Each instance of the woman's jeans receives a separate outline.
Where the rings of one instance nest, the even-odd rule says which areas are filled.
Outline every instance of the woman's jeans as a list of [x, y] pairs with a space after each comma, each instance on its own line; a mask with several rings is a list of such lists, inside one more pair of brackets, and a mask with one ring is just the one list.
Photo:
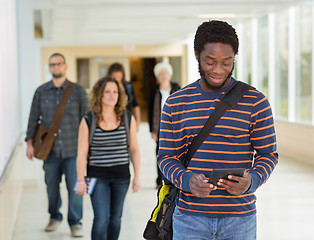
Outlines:
[[91, 200], [93, 208], [94, 214], [94, 218], [92, 230], [92, 240], [117, 240], [119, 236], [124, 202], [125, 198], [130, 182], [130, 178], [124, 179], [113, 179], [97, 178], [96, 185], [93, 192], [91, 196]]
[[62, 215], [60, 209], [62, 202], [60, 192], [60, 183], [62, 179], [62, 175], [64, 174], [68, 193], [68, 222], [70, 226], [77, 224], [81, 224], [80, 221], [82, 218], [82, 196], [76, 194], [74, 190], [76, 183], [77, 178], [76, 169], [76, 156], [63, 159], [51, 156], [49, 156], [45, 162], [44, 160], [43, 168], [45, 172], [45, 180], [47, 188], [48, 198], [48, 209], [51, 219], [58, 220], [62, 220]]
[[190, 215], [184, 214], [176, 207], [173, 216], [173, 240], [238, 240], [256, 240], [256, 215], [245, 216], [239, 217], [230, 217], [212, 218], [201, 216]]

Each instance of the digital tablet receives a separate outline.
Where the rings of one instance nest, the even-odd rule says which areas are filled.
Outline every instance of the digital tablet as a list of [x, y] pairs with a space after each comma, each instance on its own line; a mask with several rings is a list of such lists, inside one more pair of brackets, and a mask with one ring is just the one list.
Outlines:
[[211, 173], [209, 180], [209, 182], [214, 183], [212, 184], [217, 185], [217, 183], [219, 180], [220, 179], [227, 179], [230, 181], [232, 181], [233, 180], [229, 180], [228, 177], [228, 175], [243, 176], [245, 169], [246, 168], [228, 168], [224, 169], [213, 169], [213, 171]]

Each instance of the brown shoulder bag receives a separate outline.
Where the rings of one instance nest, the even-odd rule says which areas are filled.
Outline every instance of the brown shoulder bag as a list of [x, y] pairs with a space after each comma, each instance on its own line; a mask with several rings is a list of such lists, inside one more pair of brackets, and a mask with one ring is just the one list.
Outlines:
[[37, 158], [45, 161], [47, 158], [51, 150], [57, 135], [57, 132], [60, 126], [64, 113], [66, 105], [67, 100], [70, 94], [73, 83], [69, 81], [68, 85], [64, 93], [62, 98], [55, 116], [51, 124], [50, 128], [46, 128], [45, 126], [40, 123], [38, 123], [34, 138], [33, 137], [34, 156]]

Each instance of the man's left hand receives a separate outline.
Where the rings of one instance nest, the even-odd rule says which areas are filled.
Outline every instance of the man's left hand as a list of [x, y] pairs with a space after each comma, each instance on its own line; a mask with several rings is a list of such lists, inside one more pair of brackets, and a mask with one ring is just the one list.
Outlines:
[[[247, 191], [251, 185], [251, 177], [249, 173], [247, 172], [245, 172], [243, 176], [244, 177], [241, 177], [233, 175], [229, 175], [228, 178], [229, 180], [225, 179], [219, 179], [217, 185], [226, 189], [230, 194], [235, 195], [240, 195]], [[228, 181], [230, 180], [234, 180], [232, 181]]]

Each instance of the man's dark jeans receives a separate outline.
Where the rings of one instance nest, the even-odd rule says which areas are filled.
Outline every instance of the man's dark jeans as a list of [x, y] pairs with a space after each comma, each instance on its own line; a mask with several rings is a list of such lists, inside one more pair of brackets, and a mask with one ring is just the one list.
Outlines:
[[62, 202], [60, 192], [60, 184], [62, 179], [62, 175], [65, 175], [66, 186], [68, 191], [68, 222], [70, 226], [77, 224], [81, 224], [80, 220], [82, 219], [82, 196], [78, 195], [74, 190], [76, 183], [77, 178], [76, 169], [76, 156], [63, 159], [51, 156], [48, 156], [47, 160], [43, 163], [43, 168], [45, 172], [45, 180], [47, 188], [48, 198], [48, 209], [51, 219], [58, 220], [62, 220], [62, 215], [60, 209]]

